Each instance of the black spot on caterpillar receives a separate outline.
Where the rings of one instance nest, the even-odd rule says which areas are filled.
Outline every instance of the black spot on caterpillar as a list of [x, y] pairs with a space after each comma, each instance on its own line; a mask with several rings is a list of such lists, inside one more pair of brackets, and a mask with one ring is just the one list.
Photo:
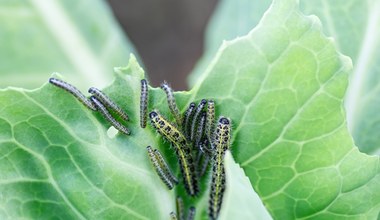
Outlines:
[[195, 172], [194, 162], [192, 156], [190, 147], [185, 138], [183, 134], [173, 125], [166, 119], [156, 111], [149, 112], [149, 115], [152, 126], [164, 137], [171, 142], [174, 147], [177, 156], [184, 182], [186, 190], [189, 195], [194, 196], [198, 193], [198, 181]]
[[140, 124], [141, 128], [145, 128], [146, 127], [147, 115], [148, 101], [149, 97], [148, 90], [148, 84], [146, 80], [142, 78], [141, 83], [141, 87], [140, 104]]
[[163, 182], [168, 188], [170, 191], [174, 186], [174, 185], [168, 176], [166, 175], [159, 162], [157, 159], [156, 155], [150, 146], [147, 146], [146, 150], [147, 148], [148, 155], [152, 164], [154, 167], [156, 172], [160, 178]]
[[180, 126], [182, 122], [181, 120], [181, 116], [176, 103], [172, 88], [170, 87], [166, 81], [164, 81], [161, 85], [161, 87], [164, 91], [166, 93], [168, 105], [170, 110], [174, 117], [178, 126]]
[[209, 199], [209, 217], [212, 219], [217, 219], [221, 206], [225, 189], [226, 180], [225, 176], [224, 163], [224, 159], [225, 151], [229, 148], [230, 144], [231, 128], [231, 124], [229, 119], [224, 117], [220, 117], [214, 134], [214, 139], [213, 143], [214, 147], [214, 152], [212, 158], [212, 172], [211, 187]]
[[95, 105], [97, 110], [102, 114], [105, 119], [109, 122], [118, 130], [123, 133], [127, 135], [130, 135], [130, 131], [123, 125], [116, 121], [106, 108], [96, 97], [92, 96], [91, 95], [90, 99], [94, 104]]
[[96, 107], [93, 102], [92, 102], [82, 93], [74, 86], [68, 83], [58, 79], [54, 78], [50, 78], [49, 81], [51, 84], [63, 89], [68, 92], [72, 94], [74, 97], [88, 108], [94, 111], [96, 111]]
[[127, 114], [115, 103], [107, 96], [101, 91], [98, 89], [94, 87], [92, 87], [87, 91], [90, 93], [95, 97], [104, 105], [108, 108], [113, 111], [124, 120], [128, 122], [129, 118]]

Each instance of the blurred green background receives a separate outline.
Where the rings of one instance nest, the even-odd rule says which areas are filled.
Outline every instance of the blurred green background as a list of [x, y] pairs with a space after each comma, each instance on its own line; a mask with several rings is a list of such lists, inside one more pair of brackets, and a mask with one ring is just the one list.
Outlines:
[[130, 51], [135, 53], [143, 64], [152, 84], [156, 86], [164, 80], [168, 80], [175, 89], [187, 89], [186, 77], [202, 53], [204, 29], [209, 18], [217, 2], [216, 0], [204, 1], [197, 0], [191, 1], [159, 0], [134, 1], [130, 0], [125, 1], [115, 0], [106, 1], [100, 0], [83, 0], [79, 1], [69, 0], [50, 1], [42, 0], [0, 0], [0, 87], [14, 86], [28, 88], [37, 88], [48, 79], [52, 72], [58, 72], [63, 75], [66, 80], [84, 90], [91, 86], [103, 87], [112, 81], [113, 67], [127, 65]]

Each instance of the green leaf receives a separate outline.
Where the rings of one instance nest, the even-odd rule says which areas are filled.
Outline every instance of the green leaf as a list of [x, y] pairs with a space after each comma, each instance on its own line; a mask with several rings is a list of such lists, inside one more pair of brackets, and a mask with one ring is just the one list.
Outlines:
[[379, 75], [380, 65], [378, 61], [380, 58], [380, 51], [377, 49], [380, 45], [380, 17], [379, 15], [380, 5], [379, 1], [362, 1], [358, 0], [342, 1], [302, 1], [301, 6], [306, 13], [318, 15], [321, 19], [324, 26], [324, 31], [329, 35], [334, 37], [337, 47], [343, 52], [351, 57], [355, 66], [347, 93], [346, 101], [346, 105], [348, 125], [357, 145], [361, 151], [371, 154], [380, 154], [380, 137], [378, 134], [380, 127], [380, 115], [377, 113], [380, 106], [379, 94], [380, 96], [380, 79]]
[[[338, 53], [332, 41], [324, 36], [318, 19], [314, 16], [306, 17], [300, 13], [296, 0], [276, 0], [257, 27], [246, 36], [224, 43], [212, 62], [191, 91], [175, 93], [181, 110], [192, 101], [198, 101], [203, 98], [216, 100], [217, 114], [231, 117], [234, 127], [232, 153], [274, 219], [377, 219], [380, 209], [380, 192], [379, 157], [362, 154], [355, 147], [347, 129], [342, 103], [351, 66], [350, 60]], [[104, 91], [127, 111], [131, 118], [128, 126], [133, 133], [130, 137], [118, 135], [113, 138], [106, 135], [108, 125], [96, 112], [92, 113], [67, 93], [48, 84], [37, 90], [8, 89], [0, 91], [0, 161], [1, 165], [0, 198], [0, 217], [14, 219], [21, 218], [50, 219], [54, 217], [65, 219], [111, 219], [124, 218], [167, 219], [170, 211], [174, 210], [174, 193], [166, 190], [153, 171], [146, 156], [145, 147], [149, 145], [160, 148], [173, 166], [177, 163], [168, 143], [163, 143], [151, 128], [139, 129], [139, 102], [140, 80], [144, 75], [133, 56], [128, 67], [116, 69], [116, 80]], [[165, 115], [169, 116], [165, 97], [160, 89], [150, 89], [150, 109], [157, 108]], [[203, 185], [199, 200], [189, 200], [204, 208], [197, 215], [197, 219], [204, 219], [207, 206], [207, 185]], [[222, 215], [233, 219], [240, 218], [231, 213], [225, 214], [223, 209]], [[226, 201], [226, 206], [234, 201]], [[177, 193], [183, 192], [181, 186]]]
[[[223, 199], [221, 210], [218, 219], [222, 220], [237, 219], [264, 220], [271, 220], [272, 218], [264, 206], [260, 198], [252, 187], [248, 178], [246, 177], [244, 172], [234, 160], [229, 150], [227, 151], [225, 156], [226, 184], [226, 188]], [[208, 219], [209, 187], [205, 187], [203, 190], [207, 192], [202, 195], [196, 207], [197, 212], [196, 219]], [[210, 177], [206, 177], [207, 184], [209, 185]], [[211, 172], [211, 168], [209, 168], [209, 172]]]
[[227, 178], [226, 189], [220, 214], [220, 219], [239, 219], [262, 220], [268, 220], [272, 219], [256, 192], [252, 188], [248, 178], [245, 175], [242, 169], [234, 162], [230, 151], [227, 151], [225, 158], [225, 164], [226, 174]]
[[235, 125], [234, 141], [232, 151], [236, 160], [241, 165], [256, 191], [260, 196], [273, 216], [278, 219], [311, 218], [321, 218], [332, 219], [341, 217], [350, 218], [377, 218], [380, 208], [380, 193], [379, 158], [361, 154], [355, 147], [347, 130], [342, 102], [347, 84], [348, 73], [352, 70], [350, 60], [337, 52], [332, 41], [321, 34], [319, 19], [313, 16], [305, 17], [299, 12], [296, 1], [274, 1], [273, 5], [256, 28], [247, 36], [225, 43], [200, 80], [201, 84], [192, 89], [194, 98], [213, 98], [217, 99], [219, 113], [231, 117]]
[[227, 40], [231, 40], [239, 36], [246, 35], [259, 21], [263, 14], [269, 6], [272, 1], [268, 0], [253, 1], [251, 0], [241, 0], [237, 1], [231, 0], [220, 0], [207, 26], [205, 40], [205, 46], [204, 53], [187, 79], [191, 88], [198, 83], [198, 80], [206, 69], [210, 62], [216, 54], [223, 41]]
[[17, 86], [32, 88], [39, 87], [54, 72], [60, 72], [78, 87], [84, 89], [90, 86], [104, 87], [112, 81], [112, 67], [117, 66], [122, 66], [126, 64], [129, 54], [133, 49], [128, 40], [121, 31], [106, 3], [102, 0], [67, 1], [61, 0], [54, 1], [34, 0], [3, 0], [0, 4], [0, 61], [0, 74], [1, 78], [0, 87]]
[[[147, 158], [146, 146], [156, 142], [156, 135], [152, 132], [140, 129], [136, 126], [129, 126], [133, 134], [129, 137], [118, 135], [113, 138], [108, 137], [106, 123], [101, 122], [97, 119], [98, 113], [92, 113], [66, 92], [51, 85], [47, 84], [40, 89], [32, 91], [20, 89], [8, 89], [0, 92], [0, 122], [1, 126], [0, 155], [0, 196], [0, 219], [18, 219], [22, 218], [35, 219], [144, 219], [167, 218], [170, 211], [174, 210], [173, 205], [174, 198], [173, 193], [168, 193], [155, 174]], [[139, 89], [140, 79], [144, 77], [142, 69], [138, 65], [133, 56], [128, 67], [119, 69], [112, 87], [105, 91], [126, 109], [131, 118], [131, 124], [138, 125], [139, 105]]]
[[[315, 14], [320, 18], [323, 25], [323, 32], [335, 39], [335, 43], [338, 49], [352, 58], [355, 68], [352, 74], [351, 82], [348, 88], [345, 107], [347, 112], [349, 129], [353, 136], [356, 144], [362, 152], [370, 154], [380, 154], [380, 137], [377, 132], [380, 128], [380, 116], [377, 114], [380, 107], [380, 100], [377, 98], [380, 93], [379, 88], [380, 80], [379, 73], [380, 65], [377, 61], [380, 57], [380, 52], [376, 49], [380, 43], [380, 16], [377, 14], [380, 9], [380, 5], [378, 1], [368, 1], [352, 0], [346, 1], [340, 0], [336, 1], [316, 0], [312, 1], [304, 0], [300, 0], [300, 6], [302, 11], [308, 14]], [[268, 6], [271, 1], [267, 0], [253, 1], [242, 1], [222, 0], [219, 5], [207, 29], [206, 42], [206, 50], [204, 55], [189, 78], [190, 85], [194, 85], [216, 52], [217, 48], [222, 41], [234, 38], [245, 34], [255, 26]]]

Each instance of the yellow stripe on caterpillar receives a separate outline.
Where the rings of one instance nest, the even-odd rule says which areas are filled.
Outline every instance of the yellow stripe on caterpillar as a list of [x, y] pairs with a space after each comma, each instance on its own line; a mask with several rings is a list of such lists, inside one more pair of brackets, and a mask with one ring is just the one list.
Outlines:
[[224, 117], [220, 117], [213, 136], [213, 147], [214, 149], [212, 157], [212, 172], [211, 187], [209, 199], [209, 215], [210, 219], [217, 219], [219, 214], [220, 209], [222, 204], [223, 196], [225, 189], [226, 183], [224, 165], [224, 157], [226, 150], [230, 147], [231, 131], [231, 124], [229, 119]]
[[186, 189], [189, 195], [194, 196], [198, 193], [198, 181], [195, 172], [194, 162], [191, 154], [191, 150], [189, 145], [186, 140], [185, 136], [177, 128], [177, 127], [172, 124], [160, 114], [156, 110], [149, 113], [149, 117], [151, 121], [152, 125], [157, 131], [159, 133], [166, 139], [171, 142], [175, 149], [175, 150], [181, 170]]

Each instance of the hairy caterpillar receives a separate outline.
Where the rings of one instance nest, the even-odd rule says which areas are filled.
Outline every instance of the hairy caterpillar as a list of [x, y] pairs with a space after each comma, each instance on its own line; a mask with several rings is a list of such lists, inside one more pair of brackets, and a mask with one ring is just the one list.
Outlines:
[[123, 133], [127, 135], [130, 135], [130, 131], [123, 125], [116, 121], [106, 108], [96, 97], [92, 96], [91, 95], [90, 99], [94, 104], [95, 105], [97, 110], [102, 114], [104, 118], [108, 121], [118, 130]]
[[196, 211], [195, 207], [191, 206], [193, 207], [190, 207], [188, 213], [187, 220], [194, 220], [196, 212]]
[[231, 124], [229, 119], [224, 117], [220, 117], [217, 126], [215, 130], [214, 137], [213, 146], [214, 144], [214, 150], [212, 158], [212, 172], [211, 187], [209, 201], [209, 217], [212, 219], [217, 219], [221, 206], [225, 189], [226, 180], [224, 166], [224, 159], [225, 151], [229, 148], [230, 144], [231, 128]]
[[74, 86], [68, 83], [58, 79], [54, 78], [50, 78], [49, 81], [52, 84], [60, 88], [61, 88], [70, 93], [78, 100], [88, 108], [94, 111], [98, 110], [96, 108], [96, 107], [93, 102], [92, 102], [82, 93]]
[[147, 110], [149, 98], [148, 89], [148, 84], [146, 80], [144, 79], [142, 80], [141, 81], [141, 87], [140, 104], [140, 124], [141, 128], [145, 128], [146, 127], [147, 115]]
[[147, 150], [150, 160], [156, 171], [156, 172], [165, 185], [167, 186], [170, 191], [174, 186], [173, 182], [170, 179], [166, 174], [164, 170], [161, 166], [158, 160], [157, 159], [156, 155], [150, 146], [147, 146]]
[[191, 129], [190, 138], [191, 141], [194, 141], [195, 134], [197, 127], [197, 123], [201, 114], [201, 113], [207, 102], [205, 99], [202, 99], [200, 103], [198, 105], [195, 110], [194, 115], [192, 119]]
[[208, 139], [210, 143], [212, 139], [212, 135], [214, 130], [215, 124], [215, 104], [213, 100], [208, 100], [207, 108], [207, 112], [205, 128], [206, 137], [208, 138]]
[[178, 179], [176, 178], [161, 154], [158, 149], [154, 149], [153, 151], [156, 157], [156, 158], [165, 174], [172, 183], [177, 184], [178, 184]]
[[195, 108], [196, 105], [193, 101], [189, 106], [185, 112], [183, 116], [183, 120], [182, 124], [183, 128], [183, 131], [188, 141], [190, 141], [190, 133], [191, 119], [192, 119]]
[[198, 181], [195, 172], [194, 162], [191, 153], [191, 149], [184, 136], [179, 130], [166, 119], [156, 111], [149, 112], [150, 119], [153, 126], [158, 132], [173, 144], [179, 163], [184, 182], [187, 191], [189, 195], [194, 196], [198, 193]]
[[166, 81], [164, 81], [161, 85], [161, 87], [164, 91], [166, 93], [168, 105], [170, 110], [174, 117], [178, 126], [180, 126], [182, 122], [181, 120], [181, 116], [179, 112], [179, 110], [176, 103], [172, 88], [170, 87]]
[[90, 93], [99, 100], [102, 104], [109, 108], [119, 115], [123, 120], [128, 121], [129, 119], [128, 115], [115, 103], [107, 96], [101, 91], [98, 89], [94, 87], [92, 87], [87, 91]]

